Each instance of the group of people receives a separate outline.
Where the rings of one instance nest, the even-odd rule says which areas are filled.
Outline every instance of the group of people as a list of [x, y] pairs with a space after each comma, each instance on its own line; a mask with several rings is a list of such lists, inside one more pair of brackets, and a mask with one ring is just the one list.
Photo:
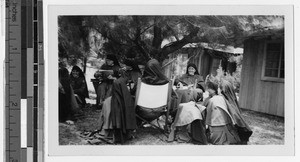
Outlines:
[[[247, 144], [252, 133], [250, 128], [242, 117], [241, 112], [233, 86], [227, 80], [215, 81], [209, 79], [205, 79], [199, 74], [198, 69], [195, 64], [188, 64], [186, 73], [180, 77], [175, 78], [173, 82], [174, 87], [171, 93], [171, 100], [170, 115], [173, 119], [171, 126], [171, 130], [167, 141], [175, 141], [176, 127], [188, 125], [189, 134], [192, 140], [198, 144], [207, 144], [209, 143], [218, 145], [233, 144]], [[124, 60], [119, 62], [115, 55], [107, 55], [106, 62], [94, 76], [102, 80], [96, 90], [97, 96], [97, 105], [102, 109], [99, 119], [99, 129], [98, 133], [104, 138], [111, 138], [116, 143], [123, 143], [127, 140], [132, 138], [132, 133], [137, 127], [137, 121], [136, 116], [137, 110], [134, 106], [135, 93], [138, 79], [147, 84], [154, 85], [162, 85], [171, 81], [163, 73], [162, 67], [156, 59], [152, 59], [147, 62], [143, 70], [132, 60]], [[85, 104], [84, 100], [88, 95], [85, 80], [80, 71], [74, 65], [70, 78], [68, 73], [62, 67], [60, 70], [60, 100], [69, 101], [60, 103], [60, 106], [65, 106], [74, 107], [79, 99], [81, 104]], [[65, 116], [64, 120], [69, 117], [66, 114], [67, 110], [59, 110], [60, 115]], [[78, 96], [78, 99], [72, 97], [68, 97], [66, 94]], [[207, 97], [204, 96], [204, 92], [209, 93]], [[67, 103], [70, 105], [62, 105]]]
[[[171, 130], [168, 137], [168, 141], [174, 141], [176, 134], [176, 128], [179, 127], [187, 126], [187, 130], [191, 140], [193, 143], [206, 145], [207, 144], [221, 145], [238, 144], [247, 144], [252, 133], [251, 129], [242, 116], [233, 85], [229, 82], [223, 79], [218, 80], [212, 76], [208, 76], [204, 81], [202, 76], [200, 76], [195, 64], [188, 64], [186, 74], [182, 75], [182, 77], [175, 79], [176, 92], [186, 99], [176, 103], [177, 104], [176, 113], [174, 120], [171, 126]], [[204, 92], [208, 93], [208, 96], [204, 96]]]
[[73, 66], [73, 67], [70, 73], [66, 67], [66, 65], [64, 62], [60, 62], [59, 69], [59, 122], [63, 122], [67, 121], [72, 123], [75, 118], [74, 115], [80, 111], [80, 107], [85, 107], [86, 103], [86, 98], [89, 98], [89, 95], [87, 86], [85, 76], [82, 70], [77, 66]]

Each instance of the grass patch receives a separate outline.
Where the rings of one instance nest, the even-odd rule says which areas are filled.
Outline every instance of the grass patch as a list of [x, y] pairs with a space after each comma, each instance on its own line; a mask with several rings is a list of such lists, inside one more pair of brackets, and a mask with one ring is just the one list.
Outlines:
[[251, 136], [248, 144], [251, 145], [283, 145], [284, 143], [284, 118], [282, 117], [275, 116], [248, 110], [243, 109], [242, 112], [243, 116], [246, 121], [250, 126], [253, 132], [253, 135]]

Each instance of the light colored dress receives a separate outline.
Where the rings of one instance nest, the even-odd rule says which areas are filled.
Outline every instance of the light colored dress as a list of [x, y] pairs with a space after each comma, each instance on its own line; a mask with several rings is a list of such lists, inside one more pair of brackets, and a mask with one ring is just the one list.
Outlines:
[[240, 139], [234, 126], [233, 120], [228, 110], [224, 97], [220, 95], [216, 95], [209, 99], [206, 110], [207, 111], [206, 120], [206, 125], [208, 125], [209, 131], [209, 137], [208, 135], [209, 142], [215, 145], [223, 145], [236, 144], [240, 143]]
[[100, 118], [97, 120], [99, 120], [98, 122], [100, 126], [100, 130], [99, 134], [105, 137], [107, 137], [109, 134], [109, 132], [112, 128], [113, 130], [111, 117], [110, 113], [111, 115], [111, 97], [108, 97], [108, 98], [104, 100], [102, 110], [100, 114]]
[[196, 106], [196, 103], [192, 101], [191, 101], [187, 103], [183, 103], [179, 104], [179, 106], [176, 115], [173, 125], [174, 126], [183, 126], [191, 123], [195, 120], [200, 119], [198, 120], [203, 120], [201, 113], [205, 108], [205, 107], [200, 105]]
[[[171, 131], [168, 137], [168, 142], [171, 142], [175, 140], [175, 133], [176, 127], [189, 125], [193, 123], [195, 120], [201, 121], [203, 120], [202, 113], [205, 109], [205, 107], [193, 101], [189, 101], [191, 102], [183, 103], [179, 104], [175, 119], [174, 120], [173, 124], [171, 126]], [[201, 138], [205, 138], [207, 138], [200, 134], [205, 133], [200, 131], [200, 132], [196, 133], [200, 138], [201, 135]], [[199, 129], [203, 130], [202, 129], [200, 123], [198, 123]], [[203, 139], [204, 142], [206, 140], [204, 139]], [[202, 139], [199, 140], [201, 141], [203, 140]], [[194, 138], [193, 136], [192, 138]], [[204, 143], [205, 145], [205, 142]]]

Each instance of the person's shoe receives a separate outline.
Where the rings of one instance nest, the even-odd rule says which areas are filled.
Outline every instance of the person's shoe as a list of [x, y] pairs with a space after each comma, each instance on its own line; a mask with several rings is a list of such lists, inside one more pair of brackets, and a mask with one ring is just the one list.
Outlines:
[[175, 139], [175, 129], [171, 129], [171, 133], [170, 131], [167, 141], [168, 142], [173, 142]]

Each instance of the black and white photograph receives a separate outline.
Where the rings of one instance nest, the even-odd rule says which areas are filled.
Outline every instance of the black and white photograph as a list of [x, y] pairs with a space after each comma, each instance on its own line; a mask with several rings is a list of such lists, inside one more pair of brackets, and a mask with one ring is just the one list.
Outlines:
[[57, 77], [58, 83], [48, 83], [55, 85], [48, 89], [57, 102], [57, 106], [53, 106], [49, 118], [56, 121], [48, 127], [54, 127], [55, 132], [50, 131], [49, 136], [58, 137], [51, 140], [60, 148], [103, 148], [113, 146], [111, 150], [140, 146], [147, 148], [154, 146], [170, 148], [182, 147], [221, 149], [220, 145], [230, 149], [247, 148], [255, 149], [262, 146], [287, 147], [292, 139], [286, 139], [293, 132], [287, 131], [286, 120], [286, 114], [290, 114], [292, 110], [286, 110], [286, 76], [290, 77], [290, 72], [286, 70], [286, 60], [292, 55], [286, 53], [287, 34], [286, 25], [290, 19], [285, 13], [269, 14], [201, 14], [197, 13], [183, 14], [160, 14], [150, 13], [132, 14], [125, 12], [109, 14], [77, 14], [76, 7], [72, 14], [56, 14], [48, 19], [58, 26], [50, 29], [49, 38], [57, 40], [49, 45], [51, 55], [55, 55], [55, 60], [51, 61], [51, 70]]
[[257, 0], [251, 1], [221, 0], [184, 1], [180, 0], [149, 0], [145, 1], [131, 0], [122, 1], [118, 0], [103, 1], [99, 0], [1, 0], [0, 5], [0, 65], [0, 90], [1, 115], [0, 134], [0, 159], [7, 161], [49, 162], [110, 161], [135, 162], [173, 161], [177, 162], [216, 161], [220, 162], [299, 161], [299, 134], [299, 77], [299, 16], [300, 3], [295, 0]]
[[278, 15], [253, 15], [239, 16], [197, 15], [171, 16], [116, 15], [112, 16], [58, 16], [59, 94], [59, 145], [103, 145], [112, 144], [135, 145], [168, 145], [179, 144], [218, 145], [237, 145], [241, 144], [260, 145], [284, 145], [284, 16]]

